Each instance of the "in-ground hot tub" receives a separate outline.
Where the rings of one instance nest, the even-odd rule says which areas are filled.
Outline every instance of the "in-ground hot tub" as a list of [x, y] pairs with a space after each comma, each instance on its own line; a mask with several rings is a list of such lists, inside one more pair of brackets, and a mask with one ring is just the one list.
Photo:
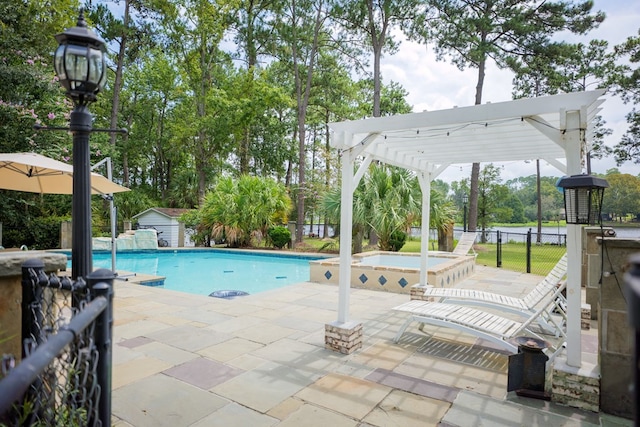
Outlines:
[[[415, 254], [376, 251], [352, 255], [351, 276], [351, 286], [392, 292], [409, 294], [412, 286], [419, 283], [420, 267], [420, 254]], [[447, 252], [429, 251], [427, 277], [428, 284], [440, 287], [451, 287], [475, 272], [475, 256], [457, 256]], [[340, 257], [310, 261], [310, 281], [320, 283], [329, 283], [338, 284]]]

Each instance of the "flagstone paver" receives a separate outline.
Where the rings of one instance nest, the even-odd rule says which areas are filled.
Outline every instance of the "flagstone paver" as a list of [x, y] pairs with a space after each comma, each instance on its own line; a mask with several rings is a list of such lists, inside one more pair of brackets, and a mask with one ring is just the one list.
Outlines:
[[167, 375], [177, 378], [185, 382], [206, 390], [240, 375], [243, 371], [206, 358], [201, 357], [186, 362], [163, 371]]
[[394, 390], [370, 413], [362, 420], [370, 425], [383, 427], [390, 426], [415, 427], [422, 427], [430, 425], [437, 425], [440, 420], [444, 416], [451, 406], [451, 404], [440, 400], [432, 399], [398, 390]]
[[163, 374], [157, 374], [131, 383], [119, 389], [114, 390], [112, 397], [112, 406], [114, 415], [136, 427], [164, 427], [189, 426], [207, 416], [213, 411], [220, 408], [229, 403], [227, 400], [199, 388]]
[[370, 412], [391, 392], [392, 388], [361, 379], [339, 374], [328, 374], [300, 392], [296, 394], [296, 397], [308, 402], [346, 415], [360, 420]]

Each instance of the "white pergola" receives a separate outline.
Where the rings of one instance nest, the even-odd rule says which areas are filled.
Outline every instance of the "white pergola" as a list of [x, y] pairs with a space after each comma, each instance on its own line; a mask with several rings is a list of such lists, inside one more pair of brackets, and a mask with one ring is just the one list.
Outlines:
[[[448, 167], [462, 164], [543, 159], [566, 175], [582, 174], [583, 159], [593, 132], [593, 119], [599, 113], [604, 90], [597, 90], [434, 111], [335, 123], [328, 125], [333, 130], [331, 144], [342, 153], [342, 178], [340, 242], [339, 303], [337, 325], [351, 323], [349, 315], [352, 233], [353, 191], [373, 160], [414, 171], [417, 175], [423, 196], [420, 284], [426, 284], [427, 271], [430, 189], [431, 182]], [[567, 225], [567, 250], [568, 262], [567, 285], [568, 312], [567, 329], [567, 364], [576, 367], [581, 367], [581, 335], [580, 319], [581, 297], [581, 238], [579, 225]]]

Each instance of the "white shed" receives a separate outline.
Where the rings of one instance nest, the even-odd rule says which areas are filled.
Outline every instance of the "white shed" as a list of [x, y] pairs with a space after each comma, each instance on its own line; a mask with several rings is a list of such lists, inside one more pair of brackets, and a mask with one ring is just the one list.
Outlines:
[[165, 208], [154, 207], [146, 210], [134, 216], [132, 220], [138, 224], [138, 228], [155, 228], [158, 233], [158, 238], [166, 240], [169, 247], [186, 247], [195, 246], [190, 237], [189, 230], [185, 230], [184, 224], [179, 222], [179, 217], [183, 214], [189, 211], [189, 209]]

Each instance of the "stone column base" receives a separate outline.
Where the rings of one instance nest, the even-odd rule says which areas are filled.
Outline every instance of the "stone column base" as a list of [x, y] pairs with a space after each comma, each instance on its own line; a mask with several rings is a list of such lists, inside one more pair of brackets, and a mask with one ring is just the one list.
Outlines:
[[599, 412], [600, 406], [600, 374], [598, 366], [583, 362], [583, 368], [578, 368], [572, 367], [566, 364], [566, 359], [557, 356], [553, 363], [552, 382], [552, 391], [551, 400], [559, 404], [595, 412]]
[[363, 328], [361, 323], [353, 321], [351, 322], [341, 323], [337, 321], [325, 325], [325, 348], [344, 354], [351, 354], [362, 347]]
[[591, 326], [591, 321], [592, 317], [591, 312], [591, 305], [589, 304], [582, 304], [581, 307], [581, 329], [584, 330], [590, 330]]
[[[412, 286], [411, 285], [410, 294], [410, 300], [428, 300], [429, 298], [424, 296], [424, 292], [425, 292], [427, 288], [431, 287], [430, 285], [426, 285], [416, 284]], [[430, 298], [431, 301], [434, 298]]]

